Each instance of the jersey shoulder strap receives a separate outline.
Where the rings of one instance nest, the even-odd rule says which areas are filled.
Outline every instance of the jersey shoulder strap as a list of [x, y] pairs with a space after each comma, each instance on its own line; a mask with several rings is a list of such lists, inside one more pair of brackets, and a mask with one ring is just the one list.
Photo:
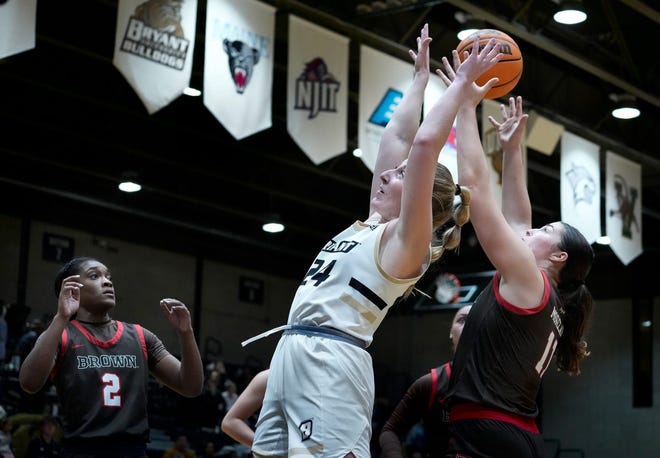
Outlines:
[[431, 410], [432, 407], [435, 399], [437, 389], [438, 381], [438, 372], [437, 368], [432, 368], [431, 371], [431, 375], [432, 381], [429, 399], [428, 404], [428, 410]]
[[439, 378], [439, 373], [438, 369], [443, 368], [446, 374], [447, 380], [449, 380], [451, 373], [451, 365], [449, 361], [439, 368], [432, 368], [430, 372], [431, 373], [432, 383], [429, 398], [428, 405], [428, 409], [431, 410], [435, 401], [437, 393], [438, 382]]

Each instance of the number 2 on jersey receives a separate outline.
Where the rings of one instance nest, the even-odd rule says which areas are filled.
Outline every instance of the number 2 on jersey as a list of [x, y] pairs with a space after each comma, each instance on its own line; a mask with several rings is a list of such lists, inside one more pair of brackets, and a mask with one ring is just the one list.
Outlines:
[[121, 392], [120, 380], [117, 374], [111, 373], [104, 373], [101, 378], [103, 383], [103, 405], [107, 407], [121, 407], [121, 399], [120, 390]]

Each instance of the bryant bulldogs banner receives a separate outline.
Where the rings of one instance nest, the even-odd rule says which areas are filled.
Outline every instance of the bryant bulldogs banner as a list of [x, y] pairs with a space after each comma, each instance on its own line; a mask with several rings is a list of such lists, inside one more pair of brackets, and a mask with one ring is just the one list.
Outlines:
[[348, 39], [297, 17], [292, 15], [289, 18], [289, 41], [287, 103], [287, 128], [290, 135], [307, 156], [317, 165], [346, 151], [348, 112]]
[[561, 200], [561, 220], [577, 228], [591, 244], [601, 235], [601, 225], [599, 147], [595, 144], [568, 132], [564, 131], [561, 138], [560, 190]]
[[362, 152], [361, 160], [373, 172], [383, 131], [402, 97], [405, 89], [412, 83], [413, 69], [412, 61], [408, 62], [400, 60], [366, 46], [361, 45], [358, 122], [358, 145]]
[[119, 0], [113, 63], [123, 75], [136, 92], [150, 114], [154, 113], [181, 95], [190, 82], [196, 30], [197, 0]]
[[641, 166], [623, 157], [608, 151], [606, 157], [606, 230], [611, 242], [610, 247], [624, 265], [628, 265], [635, 258], [642, 253], [642, 224], [641, 213], [642, 205]]
[[0, 3], [0, 59], [35, 48], [35, 38], [36, 16], [37, 0], [9, 0]]
[[240, 139], [271, 127], [272, 123], [272, 101], [275, 8], [253, 0], [209, 0], [207, 6], [203, 103], [235, 139]]

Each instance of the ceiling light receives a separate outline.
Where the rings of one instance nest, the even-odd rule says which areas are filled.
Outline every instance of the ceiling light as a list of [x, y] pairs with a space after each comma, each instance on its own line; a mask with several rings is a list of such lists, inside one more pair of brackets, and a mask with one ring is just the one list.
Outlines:
[[121, 191], [129, 193], [140, 191], [142, 187], [138, 181], [138, 174], [133, 171], [126, 171], [122, 173], [120, 184], [119, 182], [118, 187]]
[[615, 104], [611, 112], [612, 116], [619, 119], [632, 119], [638, 117], [641, 113], [637, 104], [636, 98], [628, 94], [610, 94], [609, 97]]
[[608, 236], [605, 235], [601, 236], [596, 239], [596, 243], [602, 245], [610, 245], [611, 241], [609, 236]]
[[262, 226], [262, 230], [269, 233], [278, 233], [284, 231], [285, 227], [281, 221], [281, 218], [276, 214], [271, 214], [266, 218], [266, 222]]
[[457, 34], [457, 38], [461, 41], [480, 30], [485, 28], [485, 23], [482, 21], [468, 14], [461, 12], [457, 12], [454, 16], [457, 21], [460, 25], [459, 30]]
[[201, 91], [197, 89], [191, 87], [187, 87], [183, 90], [183, 94], [193, 97], [196, 97], [201, 95]]
[[586, 20], [587, 15], [579, 1], [571, 1], [559, 0], [557, 10], [552, 18], [558, 23], [568, 25], [572, 25], [580, 23]]

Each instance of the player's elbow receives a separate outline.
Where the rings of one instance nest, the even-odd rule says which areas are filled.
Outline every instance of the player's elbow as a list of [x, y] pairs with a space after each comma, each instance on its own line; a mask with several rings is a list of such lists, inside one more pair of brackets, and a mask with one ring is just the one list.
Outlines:
[[29, 394], [34, 394], [38, 392], [42, 388], [43, 384], [39, 384], [39, 383], [32, 380], [27, 379], [19, 377], [19, 385], [23, 391]]

